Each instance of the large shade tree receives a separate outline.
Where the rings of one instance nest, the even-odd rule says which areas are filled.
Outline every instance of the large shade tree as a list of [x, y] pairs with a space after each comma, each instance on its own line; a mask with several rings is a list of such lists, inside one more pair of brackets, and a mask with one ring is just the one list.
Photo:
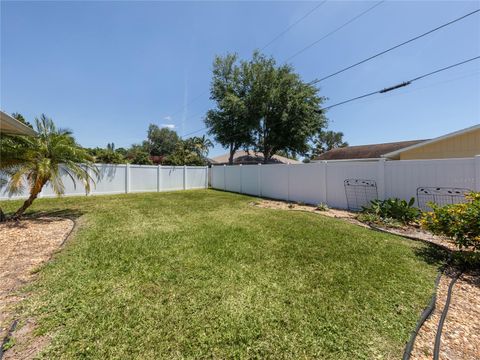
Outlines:
[[279, 152], [305, 155], [310, 149], [310, 144], [316, 134], [328, 123], [321, 109], [324, 98], [318, 95], [318, 89], [311, 84], [303, 82], [290, 65], [277, 65], [274, 59], [255, 52], [251, 60], [238, 62], [235, 54], [215, 58], [211, 94], [211, 99], [216, 101], [216, 108], [208, 112], [205, 123], [217, 142], [230, 149], [230, 163], [232, 163], [234, 152], [240, 148], [251, 148], [264, 154], [264, 161], [268, 163], [274, 155]]
[[6, 184], [7, 190], [11, 193], [19, 192], [28, 186], [29, 196], [11, 218], [16, 219], [20, 218], [37, 197], [46, 184], [50, 184], [54, 192], [59, 195], [63, 194], [65, 188], [62, 178], [66, 176], [72, 180], [75, 185], [77, 181], [82, 183], [87, 193], [90, 191], [90, 183], [96, 183], [93, 176], [98, 175], [98, 170], [92, 162], [93, 158], [81, 147], [77, 144], [70, 131], [57, 128], [52, 120], [43, 115], [35, 120], [38, 135], [34, 137], [18, 136], [11, 137], [7, 136], [2, 137], [0, 145], [0, 170], [8, 180]]
[[254, 128], [256, 119], [249, 114], [248, 101], [250, 80], [248, 77], [243, 65], [238, 63], [236, 54], [229, 54], [223, 57], [216, 55], [213, 66], [213, 75], [210, 93], [210, 99], [216, 102], [216, 108], [208, 111], [205, 119], [205, 123], [208, 129], [208, 133], [213, 136], [214, 140], [229, 150], [229, 163], [233, 165], [233, 160], [235, 152], [246, 145], [252, 143], [252, 129]]

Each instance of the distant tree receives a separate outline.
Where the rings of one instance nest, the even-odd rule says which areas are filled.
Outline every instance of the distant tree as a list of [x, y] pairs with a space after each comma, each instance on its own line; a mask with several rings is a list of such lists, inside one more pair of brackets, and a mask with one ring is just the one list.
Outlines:
[[343, 132], [337, 132], [329, 130], [330, 131], [320, 131], [315, 139], [312, 153], [310, 157], [313, 159], [326, 152], [336, 148], [339, 148], [348, 146], [348, 143], [343, 140], [343, 136], [344, 136]]
[[95, 161], [99, 163], [114, 164], [122, 164], [127, 162], [125, 157], [120, 153], [116, 151], [114, 143], [108, 143], [106, 149], [101, 149], [98, 151], [96, 151], [95, 157]]
[[181, 140], [175, 130], [172, 130], [168, 128], [160, 128], [154, 124], [150, 124], [147, 133], [147, 139], [143, 143], [144, 148], [150, 155], [159, 156], [166, 156], [172, 153], [175, 150], [177, 143]]
[[129, 162], [133, 164], [144, 165], [149, 165], [153, 164], [153, 163], [150, 158], [150, 154], [146, 151], [144, 145], [134, 144], [127, 151], [126, 158]]
[[23, 115], [19, 113], [15, 112], [16, 113], [12, 113], [12, 117], [21, 122], [29, 127], [33, 129], [33, 125], [25, 119]]
[[293, 152], [291, 152], [284, 150], [280, 150], [278, 151], [277, 151], [276, 155], [282, 156], [293, 160], [298, 160], [298, 156], [297, 153]]
[[208, 134], [212, 135], [215, 141], [219, 143], [229, 151], [229, 163], [233, 165], [233, 158], [236, 151], [252, 142], [252, 131], [255, 125], [255, 118], [249, 115], [247, 103], [249, 94], [249, 85], [250, 79], [248, 79], [242, 65], [237, 63], [237, 54], [229, 54], [224, 57], [216, 56], [213, 65], [213, 75], [210, 93], [210, 99], [216, 102], [216, 108], [208, 111], [204, 121], [208, 129]]
[[177, 143], [177, 147], [173, 153], [166, 157], [165, 162], [166, 164], [179, 166], [184, 165], [193, 165], [202, 166], [207, 164], [208, 149], [213, 146], [210, 140], [205, 138], [205, 136], [201, 137], [194, 137], [183, 140]]
[[57, 128], [52, 120], [43, 115], [36, 120], [37, 136], [1, 137], [0, 142], [0, 171], [10, 177], [6, 188], [11, 194], [20, 191], [27, 185], [29, 190], [29, 196], [13, 216], [14, 220], [20, 218], [37, 197], [45, 185], [49, 183], [55, 193], [60, 195], [64, 193], [64, 187], [62, 176], [65, 175], [73, 181], [81, 181], [88, 193], [90, 189], [90, 183], [94, 181], [89, 171], [93, 174], [98, 174], [98, 171], [92, 162], [92, 157], [76, 143], [70, 131]]

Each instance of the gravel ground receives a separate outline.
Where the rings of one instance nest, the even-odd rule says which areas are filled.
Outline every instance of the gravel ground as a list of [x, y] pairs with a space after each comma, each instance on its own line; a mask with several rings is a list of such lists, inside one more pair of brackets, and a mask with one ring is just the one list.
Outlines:
[[74, 225], [72, 219], [41, 217], [33, 219], [28, 219], [17, 222], [9, 222], [0, 224], [0, 247], [2, 254], [0, 258], [0, 341], [4, 339], [14, 319], [15, 305], [23, 299], [24, 294], [18, 291], [22, 286], [33, 279], [35, 270], [43, 263], [48, 260], [55, 251], [59, 248]]
[[[444, 324], [440, 352], [440, 360], [480, 360], [480, 271], [471, 271], [463, 274], [456, 283], [453, 289], [451, 302], [447, 317]], [[423, 360], [432, 359], [435, 339], [438, 323], [446, 300], [448, 287], [455, 273], [454, 269], [447, 269], [441, 279], [438, 287], [436, 309], [423, 325], [416, 339], [414, 348], [412, 353], [411, 360]], [[356, 220], [356, 213], [343, 210], [331, 209], [324, 211], [317, 210], [315, 206], [300, 204], [293, 204], [282, 201], [268, 200], [263, 199], [251, 204], [259, 207], [298, 211], [307, 211], [316, 213], [326, 216], [340, 218], [358, 225], [367, 227], [369, 226]], [[405, 227], [401, 228], [379, 228], [393, 234], [430, 242], [450, 250], [456, 250], [454, 243], [449, 240], [414, 227]]]

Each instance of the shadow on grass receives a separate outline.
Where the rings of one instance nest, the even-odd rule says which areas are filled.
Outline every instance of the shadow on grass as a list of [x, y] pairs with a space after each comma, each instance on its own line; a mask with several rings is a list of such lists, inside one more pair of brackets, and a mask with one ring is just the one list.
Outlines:
[[7, 221], [3, 223], [10, 227], [17, 227], [21, 228], [26, 226], [22, 222], [22, 220], [29, 220], [29, 221], [41, 224], [49, 223], [57, 221], [59, 219], [69, 219], [74, 221], [83, 215], [84, 213], [83, 211], [76, 209], [55, 209], [57, 210], [41, 211], [30, 211], [23, 216], [18, 220], [8, 219], [9, 213], [7, 216]]

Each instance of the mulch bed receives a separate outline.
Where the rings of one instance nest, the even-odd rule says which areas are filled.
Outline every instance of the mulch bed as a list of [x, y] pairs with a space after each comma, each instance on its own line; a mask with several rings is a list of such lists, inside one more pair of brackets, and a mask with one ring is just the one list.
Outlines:
[[[0, 259], [0, 342], [6, 337], [14, 320], [16, 305], [26, 296], [20, 291], [23, 285], [33, 280], [35, 271], [40, 265], [49, 260], [53, 253], [57, 251], [73, 228], [74, 223], [71, 219], [46, 217], [39, 217], [13, 222], [0, 223], [0, 247], [2, 255]], [[10, 357], [8, 350], [4, 356], [5, 360]], [[25, 358], [21, 356], [12, 358]]]
[[[444, 324], [440, 352], [440, 359], [459, 360], [480, 360], [480, 270], [478, 271], [468, 271], [462, 274], [453, 288], [451, 301], [447, 317]], [[421, 328], [417, 336], [411, 358], [413, 360], [423, 360], [432, 359], [435, 339], [439, 320], [445, 304], [448, 287], [453, 277], [458, 270], [447, 268], [442, 275], [438, 286], [436, 306], [434, 311]], [[329, 209], [325, 211], [319, 211], [316, 206], [290, 203], [283, 201], [261, 199], [250, 204], [257, 207], [295, 211], [307, 211], [330, 217], [338, 218], [363, 227], [372, 228], [367, 224], [357, 221], [357, 213], [336, 209]], [[429, 242], [448, 250], [455, 251], [457, 246], [449, 239], [434, 235], [421, 229], [414, 227], [387, 228], [375, 226], [374, 229], [413, 239]]]

